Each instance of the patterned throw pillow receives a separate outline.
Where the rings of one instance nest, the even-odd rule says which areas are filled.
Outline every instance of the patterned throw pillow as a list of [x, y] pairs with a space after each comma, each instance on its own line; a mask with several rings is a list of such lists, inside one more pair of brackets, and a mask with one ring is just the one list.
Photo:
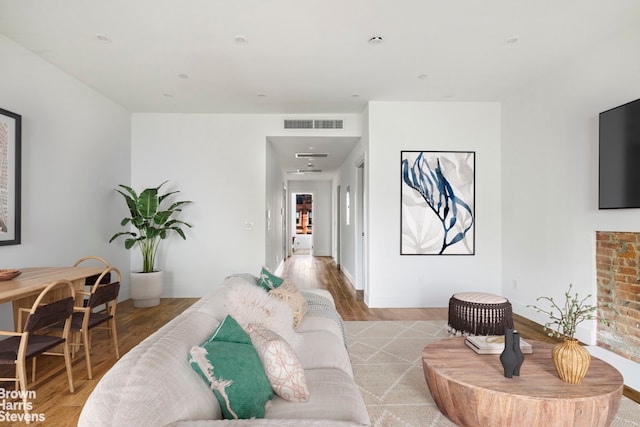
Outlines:
[[265, 372], [261, 361], [248, 335], [231, 316], [227, 316], [218, 327], [212, 336], [199, 346], [192, 347], [190, 351], [189, 362], [191, 366], [205, 381], [210, 387], [219, 402], [224, 418], [235, 419], [264, 418], [266, 404], [273, 396], [273, 391]]
[[258, 285], [265, 289], [267, 291], [278, 288], [283, 282], [283, 279], [279, 277], [272, 274], [269, 270], [264, 267], [262, 268], [258, 282]]
[[293, 402], [306, 402], [309, 397], [309, 393], [304, 370], [291, 346], [276, 333], [259, 325], [250, 324], [247, 329], [252, 342], [261, 360], [271, 386], [277, 395], [285, 400]]
[[276, 296], [288, 304], [292, 311], [293, 315], [293, 326], [296, 330], [300, 325], [304, 317], [308, 311], [308, 307], [307, 300], [292, 282], [285, 280], [283, 284], [274, 290], [269, 291], [270, 294]]

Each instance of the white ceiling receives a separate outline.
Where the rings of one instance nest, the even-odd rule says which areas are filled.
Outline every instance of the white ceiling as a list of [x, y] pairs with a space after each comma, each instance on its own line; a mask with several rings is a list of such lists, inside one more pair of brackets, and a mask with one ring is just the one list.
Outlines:
[[[640, 23], [640, 0], [629, 0], [180, 0], [0, 0], [0, 33], [28, 49], [133, 112], [226, 113], [359, 113], [369, 100], [404, 101], [500, 101], [510, 90], [533, 80], [616, 33]], [[367, 43], [373, 36], [382, 36], [382, 44]]]

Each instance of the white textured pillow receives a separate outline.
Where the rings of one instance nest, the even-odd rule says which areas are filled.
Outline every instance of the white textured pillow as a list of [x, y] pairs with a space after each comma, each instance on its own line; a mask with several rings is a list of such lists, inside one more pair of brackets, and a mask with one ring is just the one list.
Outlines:
[[265, 372], [273, 390], [276, 394], [285, 400], [293, 402], [306, 402], [309, 397], [309, 392], [303, 367], [291, 346], [281, 337], [274, 332], [260, 325], [250, 324], [246, 329], [263, 365]]
[[275, 332], [288, 342], [293, 348], [300, 344], [302, 337], [293, 329], [293, 315], [289, 306], [277, 297], [271, 295], [263, 288], [246, 282], [242, 282], [235, 285], [227, 291], [226, 302], [228, 312], [246, 331], [249, 324], [256, 324], [261, 325]]

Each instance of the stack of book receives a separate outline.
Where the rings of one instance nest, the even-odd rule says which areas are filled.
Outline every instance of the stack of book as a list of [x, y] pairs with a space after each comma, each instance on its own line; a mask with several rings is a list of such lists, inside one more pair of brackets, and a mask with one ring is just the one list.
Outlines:
[[[469, 336], [465, 338], [465, 344], [479, 354], [500, 354], [504, 349], [504, 335], [498, 335], [496, 336]], [[530, 343], [520, 339], [520, 347], [523, 354], [529, 354], [533, 353], [533, 349]]]

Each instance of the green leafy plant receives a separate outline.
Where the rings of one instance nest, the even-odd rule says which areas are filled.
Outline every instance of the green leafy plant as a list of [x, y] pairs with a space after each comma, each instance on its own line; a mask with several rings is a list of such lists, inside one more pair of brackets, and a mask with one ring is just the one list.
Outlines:
[[126, 236], [125, 243], [125, 249], [131, 249], [137, 244], [141, 251], [143, 259], [143, 268], [142, 272], [147, 273], [154, 271], [156, 255], [160, 241], [166, 238], [171, 231], [175, 232], [186, 241], [186, 237], [181, 227], [185, 226], [191, 228], [192, 226], [186, 222], [173, 218], [176, 213], [181, 211], [181, 207], [192, 202], [188, 201], [173, 201], [168, 208], [163, 208], [163, 202], [169, 203], [168, 198], [180, 191], [174, 191], [159, 195], [160, 188], [169, 181], [166, 181], [154, 188], [146, 188], [139, 195], [130, 187], [120, 184], [119, 187], [124, 190], [114, 189], [123, 196], [129, 210], [130, 216], [123, 219], [119, 225], [123, 226], [132, 225], [137, 229], [138, 233], [131, 231], [121, 231], [112, 236], [109, 243], [122, 236]]
[[[534, 309], [549, 316], [550, 321], [545, 324], [544, 329], [546, 331], [550, 330], [547, 336], [569, 339], [573, 339], [576, 331], [577, 325], [586, 320], [591, 320], [596, 318], [595, 311], [597, 307], [586, 303], [591, 297], [591, 293], [581, 300], [577, 293], [571, 294], [572, 285], [569, 285], [569, 289], [565, 293], [565, 301], [561, 306], [551, 297], [542, 296], [537, 298], [536, 301], [545, 300], [551, 304], [549, 309], [544, 309], [534, 305], [527, 306]], [[607, 323], [607, 321], [602, 322]]]

